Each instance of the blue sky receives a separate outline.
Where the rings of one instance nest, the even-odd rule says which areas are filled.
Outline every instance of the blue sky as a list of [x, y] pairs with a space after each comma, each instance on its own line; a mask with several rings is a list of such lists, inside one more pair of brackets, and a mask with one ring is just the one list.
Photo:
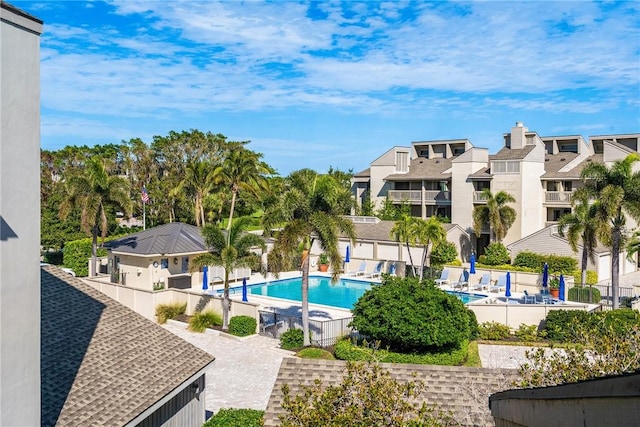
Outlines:
[[268, 2], [120, 1], [98, 2], [69, 1], [9, 2], [46, 22], [41, 44], [42, 147], [53, 151], [65, 146], [116, 143], [138, 137], [150, 144], [153, 136], [191, 129], [221, 133], [233, 140], [251, 140], [249, 147], [264, 154], [264, 159], [283, 175], [305, 166], [323, 172], [330, 166], [359, 171], [391, 147], [421, 140], [468, 138], [473, 144], [495, 152], [501, 147], [502, 137], [518, 120], [541, 135], [596, 135], [640, 132], [640, 2], [631, 2], [381, 2]]

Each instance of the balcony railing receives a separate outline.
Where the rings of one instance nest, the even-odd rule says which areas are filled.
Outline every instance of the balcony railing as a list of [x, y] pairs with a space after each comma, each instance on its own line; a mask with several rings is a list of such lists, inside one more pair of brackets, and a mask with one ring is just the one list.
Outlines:
[[[388, 194], [391, 201], [396, 202], [408, 201], [411, 202], [422, 202], [422, 190], [389, 190]], [[435, 201], [450, 201], [450, 191], [431, 190], [427, 190], [424, 192], [425, 196], [424, 202]]]
[[570, 204], [572, 199], [573, 191], [545, 191], [545, 201], [548, 203], [555, 203]]
[[474, 191], [473, 200], [474, 203], [486, 203], [487, 199], [487, 198], [483, 191]]

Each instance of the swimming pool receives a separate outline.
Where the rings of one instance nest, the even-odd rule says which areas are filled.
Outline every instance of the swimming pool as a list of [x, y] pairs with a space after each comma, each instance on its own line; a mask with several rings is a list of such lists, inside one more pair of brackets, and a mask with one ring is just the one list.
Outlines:
[[[352, 309], [359, 298], [373, 285], [369, 282], [344, 278], [340, 279], [337, 283], [331, 284], [330, 278], [321, 276], [309, 276], [309, 292], [308, 297], [309, 303], [326, 305], [348, 309]], [[292, 300], [301, 302], [301, 277], [286, 279], [266, 283], [251, 285], [247, 288], [249, 294]], [[447, 292], [460, 298], [464, 304], [485, 298], [487, 296], [457, 292]], [[241, 287], [232, 288], [233, 293], [241, 292]]]

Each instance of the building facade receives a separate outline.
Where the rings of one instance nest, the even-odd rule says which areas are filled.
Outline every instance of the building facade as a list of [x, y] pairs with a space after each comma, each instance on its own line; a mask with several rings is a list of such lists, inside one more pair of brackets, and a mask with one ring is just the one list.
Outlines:
[[587, 140], [578, 135], [543, 137], [518, 122], [508, 133], [502, 134], [503, 146], [496, 154], [490, 154], [486, 148], [475, 147], [469, 140], [462, 139], [413, 142], [409, 147], [395, 146], [372, 162], [369, 168], [354, 175], [352, 189], [356, 202], [362, 204], [368, 197], [378, 209], [387, 199], [396, 204], [409, 204], [412, 216], [427, 218], [434, 215], [446, 217], [472, 235], [472, 249], [481, 254], [492, 239], [488, 225], [483, 228], [480, 237], [476, 237], [473, 228], [473, 208], [486, 203], [481, 192], [487, 188], [494, 194], [502, 190], [510, 194], [517, 200], [509, 205], [516, 210], [516, 220], [503, 241], [506, 246], [557, 222], [564, 213], [571, 212], [571, 196], [581, 185], [580, 174], [584, 166], [592, 162], [601, 162], [609, 165], [640, 149], [640, 133], [633, 134], [592, 136]]
[[39, 170], [40, 148], [40, 37], [43, 27], [42, 21], [2, 1], [0, 7], [0, 208], [0, 426], [34, 426], [40, 424], [40, 286], [39, 252], [40, 244], [40, 179]]

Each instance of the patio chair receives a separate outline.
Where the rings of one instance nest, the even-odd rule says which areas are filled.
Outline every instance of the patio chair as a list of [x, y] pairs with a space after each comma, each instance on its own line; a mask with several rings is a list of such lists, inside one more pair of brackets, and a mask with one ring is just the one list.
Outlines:
[[380, 277], [382, 272], [385, 261], [379, 261], [375, 268], [374, 269], [369, 276], [371, 278]]
[[437, 286], [441, 286], [450, 283], [449, 278], [449, 270], [447, 269], [443, 269], [441, 273], [441, 274], [440, 278], [436, 279], [435, 282]]
[[468, 272], [463, 271], [460, 276], [459, 280], [452, 283], [452, 288], [456, 289], [460, 288], [461, 290], [464, 286], [468, 286]]
[[496, 292], [505, 291], [506, 289], [506, 274], [499, 276], [495, 284], [495, 285], [489, 287], [489, 291], [492, 292]]
[[366, 260], [363, 260], [360, 265], [358, 269], [359, 270], [354, 271], [349, 273], [349, 275], [357, 277], [363, 275], [365, 275], [366, 271]]
[[524, 290], [524, 303], [527, 304], [534, 304], [536, 303], [536, 299], [535, 295], [530, 295], [527, 290]]
[[474, 290], [479, 290], [481, 291], [487, 289], [490, 285], [491, 281], [490, 277], [490, 273], [483, 273], [483, 274], [480, 280], [477, 284], [473, 285], [472, 288]]

